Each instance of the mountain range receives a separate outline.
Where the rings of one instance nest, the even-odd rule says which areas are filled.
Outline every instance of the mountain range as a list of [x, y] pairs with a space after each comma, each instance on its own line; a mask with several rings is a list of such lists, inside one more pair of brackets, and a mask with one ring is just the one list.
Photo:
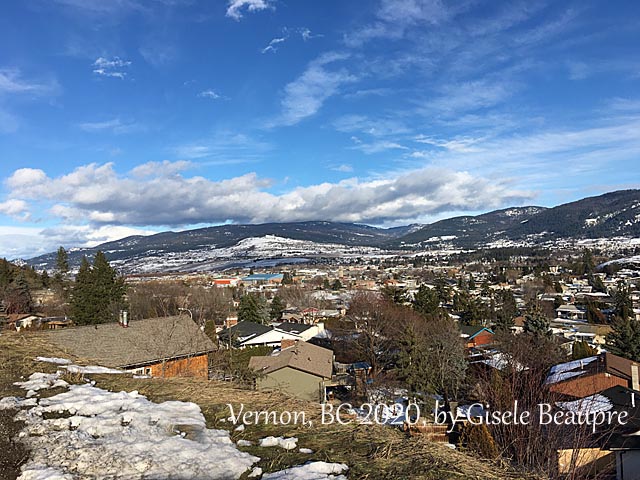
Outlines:
[[[476, 216], [459, 216], [425, 225], [411, 225], [384, 229], [360, 224], [319, 221], [246, 225], [224, 225], [177, 232], [164, 232], [149, 236], [132, 236], [90, 248], [71, 249], [69, 253], [71, 266], [78, 265], [83, 255], [91, 256], [98, 250], [104, 251], [111, 262], [127, 273], [157, 271], [213, 270], [283, 258], [290, 262], [326, 256], [375, 255], [399, 250], [408, 251], [420, 251], [444, 247], [472, 249], [497, 247], [514, 244], [531, 245], [560, 240], [575, 240], [591, 238], [640, 237], [640, 190], [621, 190], [549, 208], [534, 206], [515, 207], [494, 211]], [[30, 259], [28, 263], [38, 268], [54, 269], [56, 254], [51, 253]]]

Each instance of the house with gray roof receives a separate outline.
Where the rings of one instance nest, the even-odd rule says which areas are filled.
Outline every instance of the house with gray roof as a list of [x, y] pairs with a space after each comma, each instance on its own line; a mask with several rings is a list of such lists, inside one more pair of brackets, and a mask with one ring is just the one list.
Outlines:
[[189, 316], [178, 316], [147, 319], [129, 322], [127, 326], [116, 323], [111, 323], [76, 327], [42, 332], [43, 336], [51, 343], [72, 355], [93, 364], [154, 376], [168, 377], [173, 376], [194, 376], [208, 378], [208, 354], [216, 349], [215, 345]]

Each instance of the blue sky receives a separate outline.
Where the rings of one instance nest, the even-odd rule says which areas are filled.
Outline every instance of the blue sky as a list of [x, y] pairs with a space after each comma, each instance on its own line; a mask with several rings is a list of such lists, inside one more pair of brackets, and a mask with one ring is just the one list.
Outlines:
[[431, 221], [463, 213], [476, 213], [513, 205], [553, 205], [617, 189], [639, 187], [640, 136], [640, 3], [628, 2], [525, 2], [406, 0], [296, 2], [279, 0], [154, 0], [28, 0], [4, 4], [0, 24], [0, 256], [27, 257], [57, 248], [90, 245], [132, 234], [232, 222], [321, 220], [352, 221], [384, 226]]

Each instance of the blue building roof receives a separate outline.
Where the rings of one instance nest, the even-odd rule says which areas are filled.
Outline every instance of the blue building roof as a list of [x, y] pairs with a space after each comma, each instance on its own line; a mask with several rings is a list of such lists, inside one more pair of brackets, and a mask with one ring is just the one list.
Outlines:
[[266, 274], [253, 274], [246, 277], [242, 278], [242, 281], [254, 282], [261, 281], [268, 281], [278, 279], [282, 280], [281, 279], [283, 278], [283, 274], [268, 274], [264, 273]]

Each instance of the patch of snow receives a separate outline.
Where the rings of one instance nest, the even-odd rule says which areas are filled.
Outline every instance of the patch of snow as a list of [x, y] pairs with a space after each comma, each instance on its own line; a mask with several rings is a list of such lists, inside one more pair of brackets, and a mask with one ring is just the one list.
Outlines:
[[32, 398], [24, 400], [16, 397], [7, 397], [0, 399], [0, 410], [13, 409], [19, 409], [23, 407], [31, 407], [37, 405], [37, 399]]
[[241, 447], [248, 447], [253, 445], [252, 441], [241, 439], [237, 441], [237, 445]]
[[256, 478], [261, 476], [263, 472], [262, 468], [258, 467], [254, 467], [250, 474], [247, 476], [250, 478]]
[[263, 475], [262, 480], [327, 480], [331, 479], [336, 480], [347, 480], [343, 474], [348, 470], [347, 464], [329, 463], [318, 461], [320, 462], [311, 462], [304, 465], [294, 467], [280, 471]]
[[49, 374], [45, 373], [38, 372], [31, 374], [27, 381], [21, 382], [16, 382], [13, 384], [28, 391], [35, 391], [59, 387], [64, 387], [68, 386], [68, 383], [60, 378], [60, 373]]
[[299, 451], [300, 453], [307, 454], [312, 454], [314, 453], [312, 449], [304, 448], [300, 448]]
[[[225, 430], [207, 429], [204, 417], [196, 404], [173, 401], [156, 404], [136, 392], [110, 392], [88, 385], [71, 385], [68, 391], [52, 397], [41, 399], [39, 405], [17, 415], [28, 424], [21, 435], [30, 448], [32, 457], [23, 468], [21, 480], [35, 478], [36, 473], [46, 467], [62, 473], [85, 478], [174, 478], [179, 473], [180, 478], [217, 479], [236, 479], [260, 459], [238, 450]], [[70, 418], [43, 419], [43, 414], [49, 412], [69, 412]]]
[[99, 366], [87, 366], [70, 365], [66, 366], [63, 366], [67, 371], [71, 373], [88, 374], [122, 374], [126, 372], [120, 370]]
[[277, 437], [269, 436], [259, 440], [259, 447], [269, 447], [278, 446], [286, 450], [291, 450], [296, 448], [298, 439], [295, 437], [286, 438], [282, 437]]
[[37, 466], [29, 470], [23, 472], [18, 478], [20, 480], [73, 480], [72, 475], [64, 473], [56, 469], [44, 466]]
[[67, 359], [60, 358], [54, 357], [42, 357], [38, 356], [40, 357], [36, 357], [36, 360], [42, 362], [51, 363], [61, 365], [68, 365], [72, 363], [72, 361]]

